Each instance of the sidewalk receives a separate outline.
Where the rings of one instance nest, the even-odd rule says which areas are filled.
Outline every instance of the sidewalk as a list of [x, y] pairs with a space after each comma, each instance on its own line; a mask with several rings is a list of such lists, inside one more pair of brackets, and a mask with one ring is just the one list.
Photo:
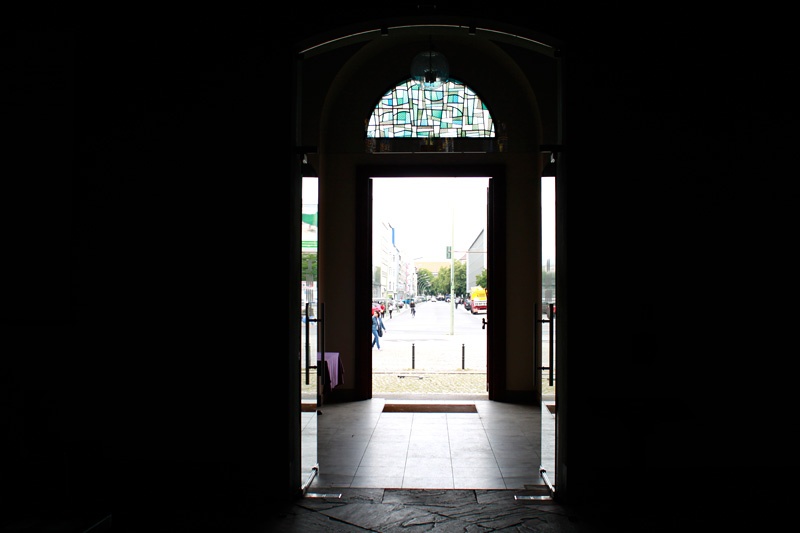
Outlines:
[[[426, 317], [418, 311], [416, 317], [412, 318], [409, 310], [403, 309], [399, 313], [395, 311], [392, 318], [387, 314], [383, 321], [387, 330], [381, 338], [381, 350], [372, 348], [372, 391], [374, 395], [393, 394], [462, 394], [488, 396], [486, 388], [486, 336], [477, 330], [471, 335], [450, 335], [434, 328], [420, 335], [419, 328], [424, 328]], [[414, 323], [415, 333], [410, 336], [405, 333], [405, 328]], [[464, 309], [460, 308], [458, 312], [468, 314]]]
[[412, 372], [373, 372], [373, 396], [379, 397], [384, 394], [453, 394], [488, 395], [486, 388], [486, 373], [471, 372], [467, 373], [456, 373], [440, 372], [434, 373], [416, 371]]
[[[395, 395], [470, 395], [484, 399], [488, 397], [486, 381], [486, 335], [481, 326], [484, 315], [472, 315], [461, 306], [455, 310], [454, 334], [450, 335], [449, 310], [446, 303], [421, 303], [416, 317], [411, 317], [409, 309], [395, 310], [391, 319], [387, 313], [384, 320], [387, 330], [380, 339], [381, 349], [372, 348], [372, 384], [374, 396]], [[312, 386], [303, 385], [303, 392], [316, 390]]]

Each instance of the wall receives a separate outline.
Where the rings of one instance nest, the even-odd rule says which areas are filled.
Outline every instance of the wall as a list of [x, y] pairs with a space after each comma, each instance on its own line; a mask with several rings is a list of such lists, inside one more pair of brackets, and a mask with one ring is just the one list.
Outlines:
[[[354, 246], [358, 244], [358, 234], [353, 214], [357, 212], [356, 176], [358, 165], [418, 164], [429, 165], [499, 162], [508, 167], [508, 202], [498, 206], [498, 212], [515, 231], [509, 238], [510, 253], [503, 259], [510, 269], [497, 275], [515, 280], [514, 293], [532, 304], [521, 307], [518, 299], [508, 300], [510, 323], [496, 325], [508, 344], [506, 377], [507, 388], [520, 396], [532, 397], [538, 382], [534, 377], [535, 353], [532, 330], [538, 293], [539, 272], [530, 266], [540, 264], [540, 193], [536, 171], [539, 163], [534, 148], [539, 125], [535, 102], [526, 78], [518, 72], [499, 48], [490, 45], [484, 50], [477, 49], [476, 44], [463, 38], [437, 37], [438, 46], [449, 58], [453, 75], [473, 83], [490, 108], [495, 120], [505, 122], [510, 133], [529, 132], [515, 137], [508, 153], [482, 154], [422, 154], [400, 155], [364, 153], [363, 122], [380, 96], [396, 81], [408, 76], [409, 50], [427, 46], [417, 38], [390, 38], [371, 42], [349, 58], [332, 80], [320, 120], [319, 130], [320, 210], [320, 259], [326, 266], [320, 282], [323, 300], [330, 302], [326, 332], [326, 347], [341, 354], [346, 373], [357, 376], [358, 354], [362, 352], [359, 330], [353, 330], [352, 300], [357, 291], [354, 273], [358, 271]], [[474, 65], [482, 54], [493, 68], [477, 69]], [[356, 386], [353, 379], [338, 391], [342, 396]], [[318, 91], [321, 81], [310, 74], [315, 81], [313, 92]], [[509, 103], [508, 92], [520, 96]], [[304, 72], [312, 69], [312, 65], [304, 65]], [[456, 46], [464, 42], [469, 44], [463, 48]]]
[[[108, 25], [83, 26], [76, 10], [37, 12], [35, 30], [3, 34], [4, 72], [8, 74], [14, 136], [6, 185], [14, 186], [13, 239], [4, 243], [14, 269], [4, 309], [4, 440], [13, 446], [3, 459], [3, 493], [11, 513], [105, 512], [110, 494], [118, 530], [131, 518], [149, 527], [168, 514], [197, 517], [210, 527], [221, 517], [244, 517], [247, 509], [278, 510], [300, 484], [293, 478], [298, 398], [289, 379], [298, 354], [299, 256], [300, 180], [294, 147], [307, 139], [291, 105], [272, 106], [269, 94], [292, 103], [293, 43], [318, 32], [376, 14], [374, 3], [346, 6], [298, 5], [276, 23], [274, 13], [179, 12], [109, 14]], [[787, 74], [795, 64], [792, 21], [777, 5], [710, 16], [672, 4], [634, 25], [623, 6], [540, 4], [530, 21], [510, 6], [482, 3], [482, 16], [545, 29], [565, 41], [566, 138], [558, 205], [560, 346], [570, 353], [560, 371], [559, 437], [569, 444], [559, 455], [568, 497], [614, 516], [653, 516], [666, 528], [685, 525], [682, 509], [704, 509], [692, 522], [708, 529], [763, 516], [760, 527], [797, 501], [796, 374], [790, 349], [796, 320], [794, 155], [797, 138], [796, 90]], [[606, 323], [598, 311], [612, 257], [631, 269], [623, 311], [610, 325], [626, 329], [609, 342]], [[739, 284], [754, 275], [752, 257], [766, 257], [770, 279], [755, 318]], [[287, 278], [286, 339], [263, 302], [275, 297], [275, 280]], [[327, 251], [333, 268], [348, 275], [354, 243], [331, 237], [341, 252]], [[288, 212], [262, 208], [280, 186], [288, 186]], [[691, 302], [677, 297], [685, 283], [684, 262], [699, 288]], [[324, 161], [329, 173], [353, 168], [336, 149]], [[304, 101], [303, 121], [317, 122], [324, 102]], [[269, 254], [269, 235], [285, 236], [288, 253]], [[44, 465], [43, 476], [19, 489], [31, 466]], [[82, 477], [62, 475], [76, 459], [86, 459]], [[69, 293], [69, 311], [54, 318], [43, 311], [62, 308]], [[327, 295], [341, 298], [344, 312], [352, 312], [348, 293]], [[330, 185], [355, 193], [347, 179]], [[103, 493], [84, 491], [98, 478]], [[269, 274], [281, 257], [288, 257], [277, 275]], [[748, 505], [767, 496], [769, 505]]]

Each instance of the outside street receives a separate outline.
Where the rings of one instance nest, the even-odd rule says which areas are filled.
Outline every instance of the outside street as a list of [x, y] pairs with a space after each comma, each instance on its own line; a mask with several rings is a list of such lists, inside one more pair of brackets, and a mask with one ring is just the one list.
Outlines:
[[412, 317], [406, 305], [399, 314], [395, 311], [391, 320], [387, 311], [384, 321], [387, 330], [381, 340], [381, 350], [373, 349], [373, 396], [379, 396], [384, 393], [427, 393], [474, 394], [487, 395], [486, 386], [486, 332], [481, 326], [486, 314], [473, 315], [460, 305], [453, 312], [453, 335], [450, 335], [450, 304], [443, 301], [417, 303], [416, 317]]
[[[486, 384], [486, 332], [481, 325], [486, 313], [474, 315], [459, 305], [453, 312], [453, 335], [450, 335], [450, 304], [442, 301], [417, 303], [416, 317], [412, 317], [408, 306], [394, 312], [390, 320], [388, 310], [383, 320], [387, 330], [380, 339], [381, 349], [373, 348], [373, 396], [380, 397], [384, 394], [456, 394], [487, 395]], [[309, 385], [305, 385], [305, 372], [303, 372], [303, 398], [315, 399], [316, 372], [312, 371]], [[547, 362], [547, 343], [549, 339], [549, 326], [543, 324], [543, 350], [546, 366]], [[312, 323], [311, 348], [316, 351], [315, 324]], [[553, 387], [545, 386], [544, 394], [553, 394]], [[305, 348], [305, 338], [301, 345]]]

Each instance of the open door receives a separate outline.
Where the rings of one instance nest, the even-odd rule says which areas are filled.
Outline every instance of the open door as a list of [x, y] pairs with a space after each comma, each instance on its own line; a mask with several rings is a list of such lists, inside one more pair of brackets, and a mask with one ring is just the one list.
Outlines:
[[[484, 401], [486, 410], [481, 415], [481, 421], [488, 437], [501, 420], [491, 418], [504, 407], [518, 408], [513, 417], [521, 444], [512, 450], [503, 450], [501, 446], [491, 451], [498, 465], [509, 470], [503, 473], [510, 478], [500, 483], [513, 483], [512, 479], [526, 479], [525, 487], [539, 478], [541, 411], [528, 393], [524, 396], [517, 390], [508, 390], [507, 368], [505, 334], [507, 330], [506, 309], [512, 282], [506, 282], [507, 238], [505, 234], [506, 221], [504, 172], [502, 167], [407, 165], [358, 167], [355, 195], [351, 190], [347, 196], [356, 198], [354, 224], [356, 230], [354, 271], [356, 304], [351, 320], [357, 339], [353, 379], [348, 375], [348, 385], [352, 384], [356, 393], [345, 398], [335, 397], [318, 421], [320, 434], [327, 437], [324, 447], [319, 448], [321, 487], [348, 486], [362, 470], [374, 465], [361, 463], [365, 455], [375, 443], [371, 440], [378, 423], [390, 418], [371, 409], [381, 402], [365, 401], [373, 399], [373, 352], [370, 345], [372, 337], [366, 311], [372, 297], [373, 275], [372, 200], [376, 177], [422, 178], [434, 176], [447, 177], [487, 177], [486, 201], [488, 301], [487, 314], [480, 314], [475, 327], [485, 332], [488, 398]], [[497, 445], [508, 441], [508, 434], [497, 435]], [[423, 316], [418, 312], [416, 318], [406, 317], [410, 321], [420, 322]], [[381, 487], [399, 486], [396, 479], [390, 485], [375, 485]], [[446, 308], [446, 302], [427, 304]], [[459, 468], [468, 468], [465, 463], [457, 463]], [[335, 439], [330, 435], [340, 435], [347, 438]], [[370, 481], [359, 479], [360, 486]], [[389, 320], [389, 335], [393, 331]], [[530, 269], [532, 265], [526, 262], [525, 267]], [[538, 297], [538, 289], [531, 294]], [[414, 486], [426, 486], [424, 482]]]
[[[491, 326], [493, 319], [504, 324], [505, 317], [506, 285], [505, 276], [495, 274], [505, 270], [505, 263], [500, 257], [504, 257], [506, 242], [505, 232], [506, 224], [505, 219], [494, 206], [498, 202], [502, 202], [505, 196], [505, 173], [503, 167], [490, 165], [466, 165], [444, 166], [416, 165], [395, 165], [397, 166], [359, 167], [358, 175], [356, 215], [357, 239], [357, 278], [364, 281], [358, 284], [356, 298], [361, 303], [356, 309], [369, 306], [371, 298], [372, 258], [371, 252], [372, 236], [372, 177], [477, 177], [488, 178], [487, 199], [486, 241], [487, 289], [489, 304], [483, 326], [486, 332], [487, 389], [490, 400], [513, 400], [505, 392], [506, 344], [504, 336], [495, 334]], [[359, 315], [353, 319], [357, 328], [362, 328], [358, 337], [364, 341], [358, 348], [356, 398], [372, 398], [372, 376], [371, 337], [369, 321], [359, 321]]]
[[319, 365], [317, 359], [320, 342], [321, 309], [318, 298], [318, 256], [317, 252], [318, 216], [318, 185], [316, 177], [303, 177], [303, 184], [301, 246], [302, 250], [301, 313], [301, 355], [300, 359], [301, 421], [301, 475], [303, 479], [301, 490], [305, 492], [318, 472], [317, 447], [317, 413], [321, 400], [321, 382], [318, 375]]
[[[475, 286], [483, 283], [487, 265], [486, 220], [489, 178], [480, 176], [464, 177], [381, 177], [371, 177], [372, 201], [372, 264], [371, 293], [373, 305], [387, 305], [383, 320], [391, 331], [376, 341], [377, 347], [372, 351], [373, 397], [396, 394], [418, 395], [455, 393], [487, 396], [486, 309], [482, 303], [478, 312], [470, 308], [469, 300]], [[419, 320], [415, 320], [411, 310], [419, 314]], [[462, 297], [469, 301], [461, 306]], [[420, 197], [433, 200], [420, 202]]]

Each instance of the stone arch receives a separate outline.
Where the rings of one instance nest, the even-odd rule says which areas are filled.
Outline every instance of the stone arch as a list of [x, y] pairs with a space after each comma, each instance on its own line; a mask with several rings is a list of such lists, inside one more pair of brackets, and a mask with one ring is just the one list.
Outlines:
[[[338, 135], [320, 138], [320, 153], [347, 153], [363, 151], [364, 119], [369, 117], [377, 101], [390, 89], [409, 76], [409, 68], [414, 55], [428, 46], [427, 34], [399, 36], [395, 38], [375, 39], [354, 52], [338, 73], [326, 95], [320, 119], [320, 131], [339, 131]], [[509, 138], [514, 140], [509, 147], [511, 151], [537, 152], [542, 141], [542, 126], [537, 98], [531, 85], [521, 68], [507, 52], [493, 42], [464, 35], [435, 35], [437, 49], [448, 57], [451, 76], [472, 88], [492, 111], [495, 122], [504, 124]]]

